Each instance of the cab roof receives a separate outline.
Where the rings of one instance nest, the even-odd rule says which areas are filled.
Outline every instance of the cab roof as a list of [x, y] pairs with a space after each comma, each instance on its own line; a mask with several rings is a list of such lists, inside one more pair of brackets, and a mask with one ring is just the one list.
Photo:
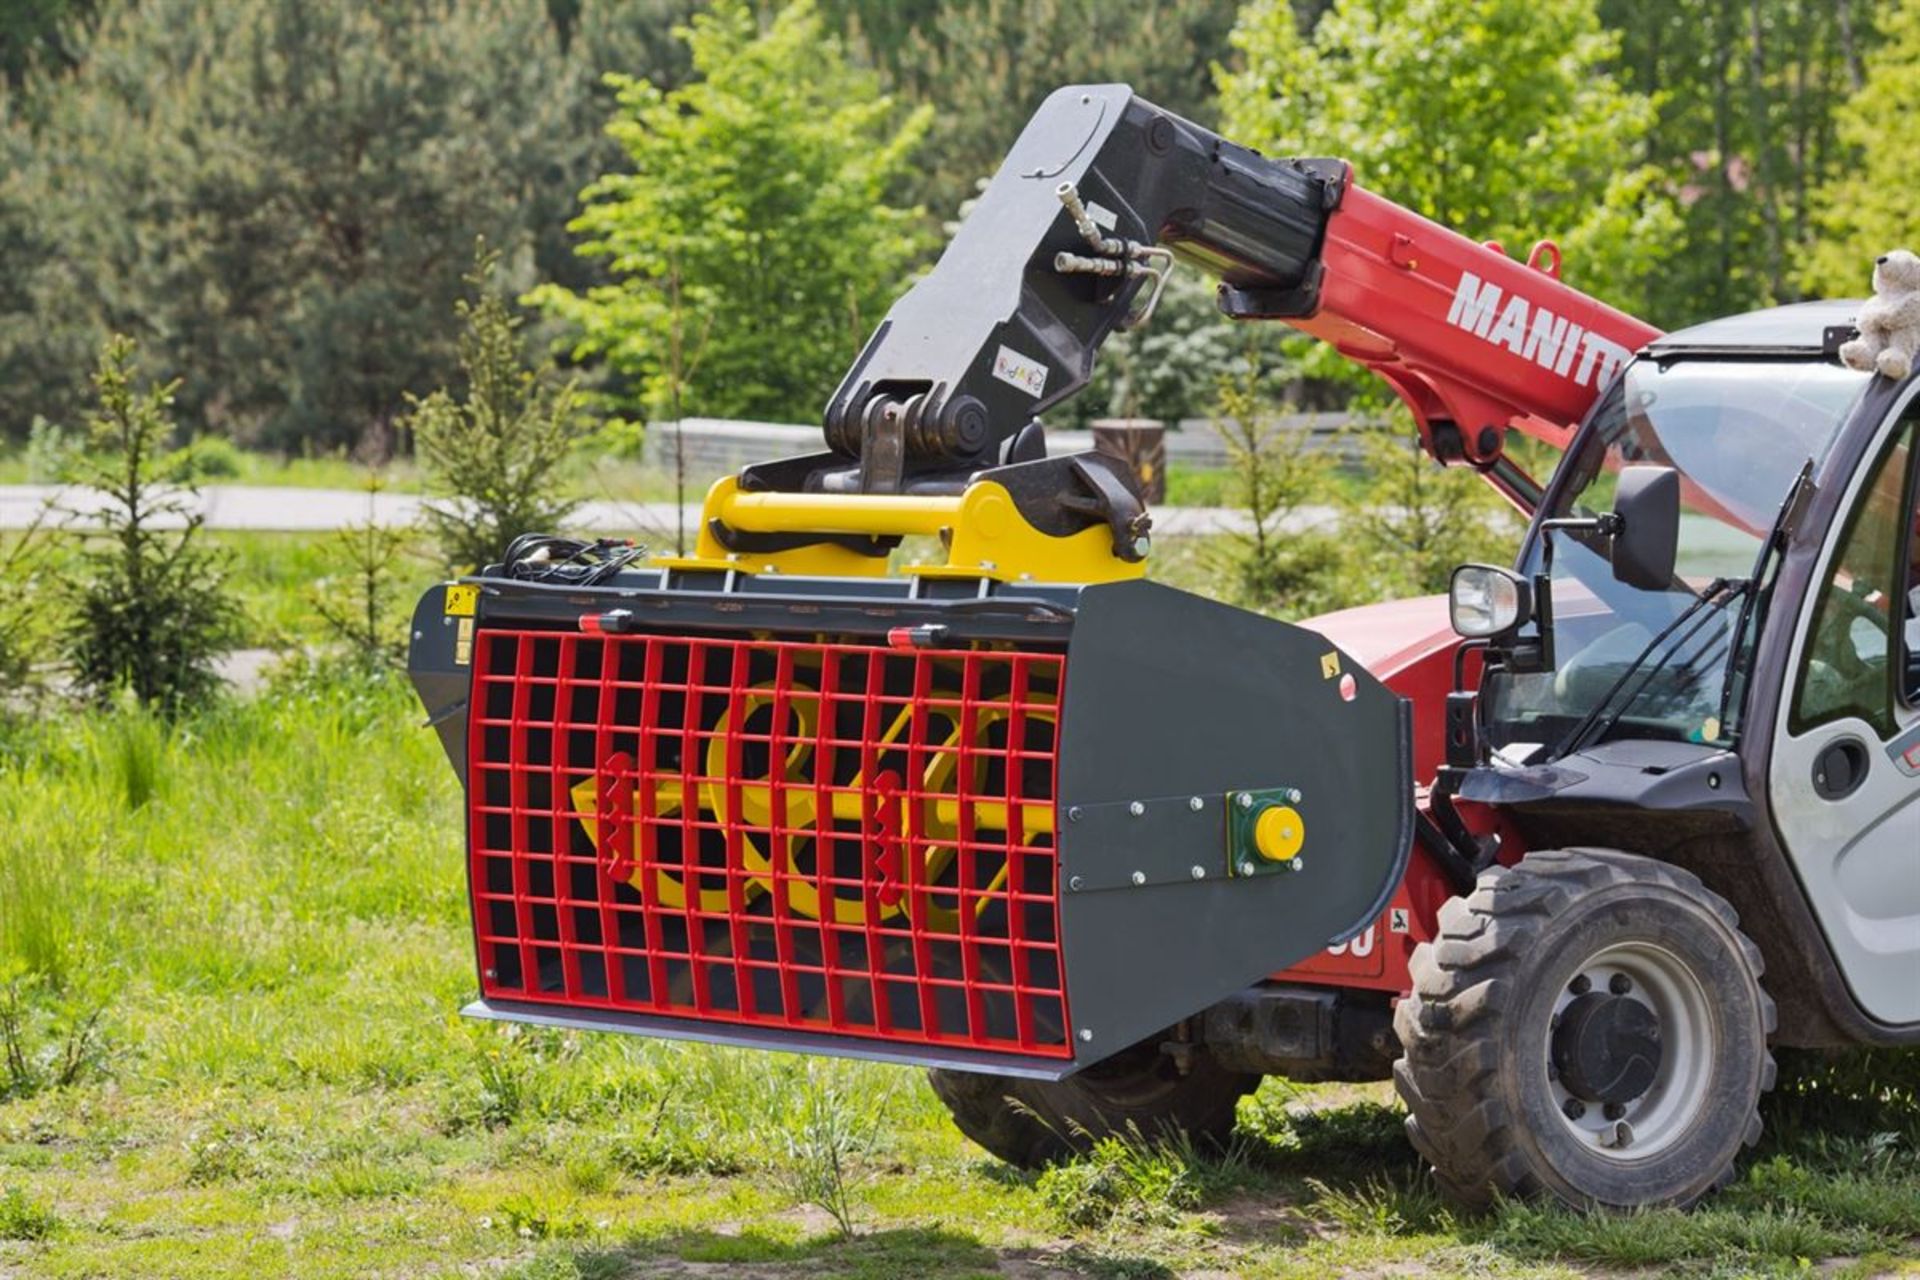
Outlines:
[[1666, 334], [1650, 343], [1644, 350], [1654, 357], [1686, 353], [1775, 354], [1821, 355], [1830, 353], [1851, 335], [1862, 300], [1842, 299], [1791, 304], [1713, 320]]

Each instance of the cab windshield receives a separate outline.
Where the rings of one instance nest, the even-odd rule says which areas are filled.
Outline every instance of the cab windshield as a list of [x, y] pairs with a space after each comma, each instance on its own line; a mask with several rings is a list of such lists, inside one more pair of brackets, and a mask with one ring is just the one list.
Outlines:
[[1638, 463], [1673, 467], [1682, 482], [1676, 573], [1665, 590], [1638, 589], [1615, 580], [1605, 539], [1583, 533], [1531, 534], [1519, 567], [1528, 577], [1541, 573], [1550, 536], [1555, 669], [1534, 675], [1493, 674], [1486, 683], [1487, 719], [1494, 747], [1509, 764], [1550, 759], [1613, 737], [1658, 738], [1728, 746], [1735, 736], [1749, 654], [1765, 614], [1766, 582], [1752, 582], [1763, 545], [1798, 474], [1811, 461], [1817, 468], [1869, 377], [1825, 362], [1806, 360], [1643, 359], [1630, 366], [1576, 443], [1546, 516], [1589, 517], [1611, 511], [1620, 468]]

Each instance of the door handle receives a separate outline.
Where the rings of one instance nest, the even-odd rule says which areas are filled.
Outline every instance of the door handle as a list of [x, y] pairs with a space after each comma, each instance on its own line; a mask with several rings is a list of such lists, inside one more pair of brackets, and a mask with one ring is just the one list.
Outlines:
[[1854, 793], [1866, 779], [1870, 764], [1870, 757], [1865, 744], [1859, 738], [1848, 736], [1835, 739], [1820, 750], [1814, 761], [1812, 775], [1814, 790], [1819, 797], [1828, 801], [1840, 801]]

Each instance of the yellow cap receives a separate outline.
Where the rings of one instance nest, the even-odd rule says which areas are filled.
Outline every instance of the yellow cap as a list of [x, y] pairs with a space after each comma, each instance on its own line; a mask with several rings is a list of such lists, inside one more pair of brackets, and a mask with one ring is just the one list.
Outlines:
[[1277, 806], [1263, 810], [1255, 822], [1254, 843], [1261, 856], [1270, 861], [1289, 861], [1301, 852], [1304, 842], [1304, 822], [1297, 810], [1289, 806]]

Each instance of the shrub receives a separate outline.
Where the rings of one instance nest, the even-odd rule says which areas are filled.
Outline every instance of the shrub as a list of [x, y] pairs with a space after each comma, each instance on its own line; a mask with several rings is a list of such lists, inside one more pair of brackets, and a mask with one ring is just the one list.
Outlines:
[[15, 970], [0, 989], [0, 1100], [32, 1096], [48, 1089], [68, 1088], [105, 1069], [105, 1049], [98, 1029], [104, 1009], [81, 994], [63, 999], [55, 994], [47, 978], [39, 975], [24, 976]]
[[64, 644], [79, 687], [99, 701], [125, 689], [143, 704], [170, 714], [204, 700], [219, 686], [213, 660], [237, 638], [239, 613], [228, 592], [222, 561], [199, 542], [202, 517], [191, 502], [193, 480], [179, 454], [165, 451], [174, 429], [169, 416], [176, 384], [137, 387], [134, 372], [135, 345], [129, 338], [115, 337], [105, 345], [94, 380], [99, 409], [90, 429], [91, 453], [74, 464], [75, 478], [102, 498], [95, 534], [81, 553], [70, 599], [73, 614]]
[[238, 447], [224, 438], [209, 436], [195, 440], [179, 452], [178, 460], [182, 475], [196, 482], [209, 480], [238, 478], [242, 473], [244, 457]]
[[457, 570], [479, 568], [493, 561], [513, 539], [527, 533], [553, 531], [578, 505], [559, 493], [560, 474], [580, 433], [575, 382], [558, 382], [524, 364], [520, 331], [522, 321], [490, 287], [500, 256], [480, 242], [468, 280], [472, 293], [455, 306], [464, 326], [458, 349], [467, 385], [460, 399], [443, 389], [416, 401], [407, 422], [432, 489], [446, 501], [428, 507], [427, 518], [448, 564]]
[[1195, 1151], [1151, 1142], [1136, 1131], [1101, 1139], [1083, 1156], [1047, 1170], [1034, 1185], [1044, 1204], [1068, 1227], [1086, 1231], [1120, 1221], [1147, 1226], [1172, 1222], [1184, 1212], [1199, 1208], [1205, 1190]]
[[0, 1197], [0, 1240], [39, 1241], [51, 1237], [59, 1228], [60, 1222], [51, 1205], [29, 1196], [23, 1187], [11, 1186]]
[[83, 441], [74, 433], [39, 415], [35, 415], [30, 425], [24, 457], [29, 482], [42, 484], [61, 483], [68, 477], [74, 462], [84, 451]]

